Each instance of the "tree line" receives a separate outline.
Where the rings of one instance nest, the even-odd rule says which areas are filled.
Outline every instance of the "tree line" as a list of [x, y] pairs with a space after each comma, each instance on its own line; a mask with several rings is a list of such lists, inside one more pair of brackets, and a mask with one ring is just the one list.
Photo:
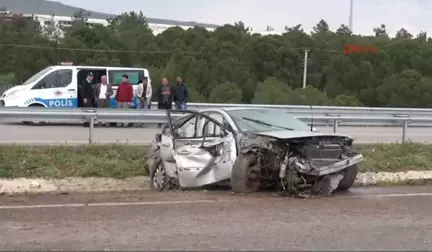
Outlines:
[[[432, 107], [432, 43], [424, 32], [414, 36], [404, 29], [399, 30], [393, 39], [387, 34], [385, 24], [374, 29], [375, 36], [354, 35], [347, 26], [341, 25], [336, 31], [332, 31], [326, 21], [320, 20], [309, 35], [298, 25], [285, 28], [284, 34], [263, 36], [252, 32], [241, 22], [220, 27], [212, 33], [201, 27], [185, 30], [178, 27], [171, 28], [156, 36], [150, 30], [142, 13], [125, 13], [109, 21], [110, 25], [89, 27], [84, 23], [88, 15], [83, 12], [75, 14], [71, 27], [62, 27], [64, 35], [53, 24], [41, 30], [38, 23], [20, 16], [0, 18], [0, 80], [16, 83], [20, 83], [44, 67], [66, 61], [76, 64], [135, 67], [144, 67], [150, 70], [153, 85], [158, 85], [162, 76], [166, 76], [174, 84], [176, 76], [184, 76], [193, 102], [321, 105], [403, 107]], [[378, 53], [343, 54], [345, 44], [372, 45]], [[304, 50], [308, 50], [307, 73], [307, 88], [302, 88], [304, 64]]]

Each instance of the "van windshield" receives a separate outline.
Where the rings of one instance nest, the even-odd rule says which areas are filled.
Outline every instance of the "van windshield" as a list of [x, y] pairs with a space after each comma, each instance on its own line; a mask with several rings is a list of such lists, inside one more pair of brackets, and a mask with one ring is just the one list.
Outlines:
[[42, 76], [43, 76], [53, 68], [51, 65], [50, 67], [49, 67], [42, 69], [42, 70], [31, 77], [26, 81], [22, 84], [20, 85], [25, 85], [30, 84], [34, 82], [40, 78]]

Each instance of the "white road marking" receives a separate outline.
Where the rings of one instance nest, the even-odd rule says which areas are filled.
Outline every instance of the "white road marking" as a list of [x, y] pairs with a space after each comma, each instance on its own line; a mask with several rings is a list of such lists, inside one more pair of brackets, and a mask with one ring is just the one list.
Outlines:
[[0, 206], [0, 210], [9, 209], [25, 209], [46, 208], [61, 208], [84, 207], [89, 207], [112, 206], [132, 206], [151, 205], [155, 205], [178, 204], [185, 204], [208, 203], [215, 203], [224, 202], [227, 200], [188, 200], [184, 201], [166, 201], [132, 202], [115, 202], [93, 203], [86, 203], [64, 204], [52, 204], [30, 205], [20, 205]]
[[417, 197], [428, 196], [432, 196], [432, 192], [430, 193], [399, 193], [379, 194], [371, 194], [355, 195], [357, 194], [351, 195], [336, 195], [335, 198], [376, 198], [395, 197]]
[[383, 194], [373, 195], [371, 196], [378, 197], [410, 197], [427, 196], [432, 196], [432, 193], [409, 193], [403, 194], [405, 193], [401, 193], [397, 194]]

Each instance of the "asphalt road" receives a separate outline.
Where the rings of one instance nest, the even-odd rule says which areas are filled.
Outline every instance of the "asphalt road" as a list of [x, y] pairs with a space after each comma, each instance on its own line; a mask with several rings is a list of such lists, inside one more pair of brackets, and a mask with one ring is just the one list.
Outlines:
[[432, 187], [402, 187], [379, 189], [373, 188], [354, 189], [351, 193], [330, 198], [318, 198], [302, 199], [282, 198], [269, 193], [260, 193], [248, 195], [232, 195], [228, 191], [192, 192], [92, 194], [0, 197], [0, 250], [56, 250], [61, 251], [83, 250], [116, 251], [125, 250], [165, 250], [214, 251], [218, 250], [267, 251], [297, 250], [344, 251], [374, 251], [385, 250], [424, 251], [432, 249]]
[[[31, 144], [51, 144], [54, 142], [67, 142], [70, 144], [83, 144], [88, 143], [89, 135], [89, 128], [85, 128], [81, 126], [53, 126], [49, 125], [43, 126], [11, 125], [0, 125], [0, 144], [18, 143]], [[101, 143], [113, 143], [117, 142], [135, 144], [146, 144], [152, 141], [156, 133], [161, 131], [154, 126], [148, 126], [145, 128], [94, 128], [94, 141]], [[402, 128], [384, 127], [340, 127], [338, 133], [348, 134], [355, 137], [357, 143], [386, 142], [402, 141]], [[432, 142], [432, 128], [408, 128], [407, 133], [407, 140], [418, 142]], [[317, 129], [323, 132], [333, 132], [333, 129], [329, 127], [322, 127]]]

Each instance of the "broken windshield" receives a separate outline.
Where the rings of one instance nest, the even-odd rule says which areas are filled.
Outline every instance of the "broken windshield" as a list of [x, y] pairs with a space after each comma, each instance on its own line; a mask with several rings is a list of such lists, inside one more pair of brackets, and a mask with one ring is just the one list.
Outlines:
[[245, 117], [242, 117], [243, 120], [246, 120], [250, 121], [263, 125], [271, 127], [275, 127], [288, 130], [293, 130], [295, 129], [280, 126], [267, 123], [263, 121], [249, 118]]
[[258, 132], [280, 130], [310, 131], [310, 127], [298, 119], [283, 111], [274, 110], [258, 109], [240, 109], [236, 110], [228, 110], [227, 112], [231, 117], [241, 131], [247, 131]]

